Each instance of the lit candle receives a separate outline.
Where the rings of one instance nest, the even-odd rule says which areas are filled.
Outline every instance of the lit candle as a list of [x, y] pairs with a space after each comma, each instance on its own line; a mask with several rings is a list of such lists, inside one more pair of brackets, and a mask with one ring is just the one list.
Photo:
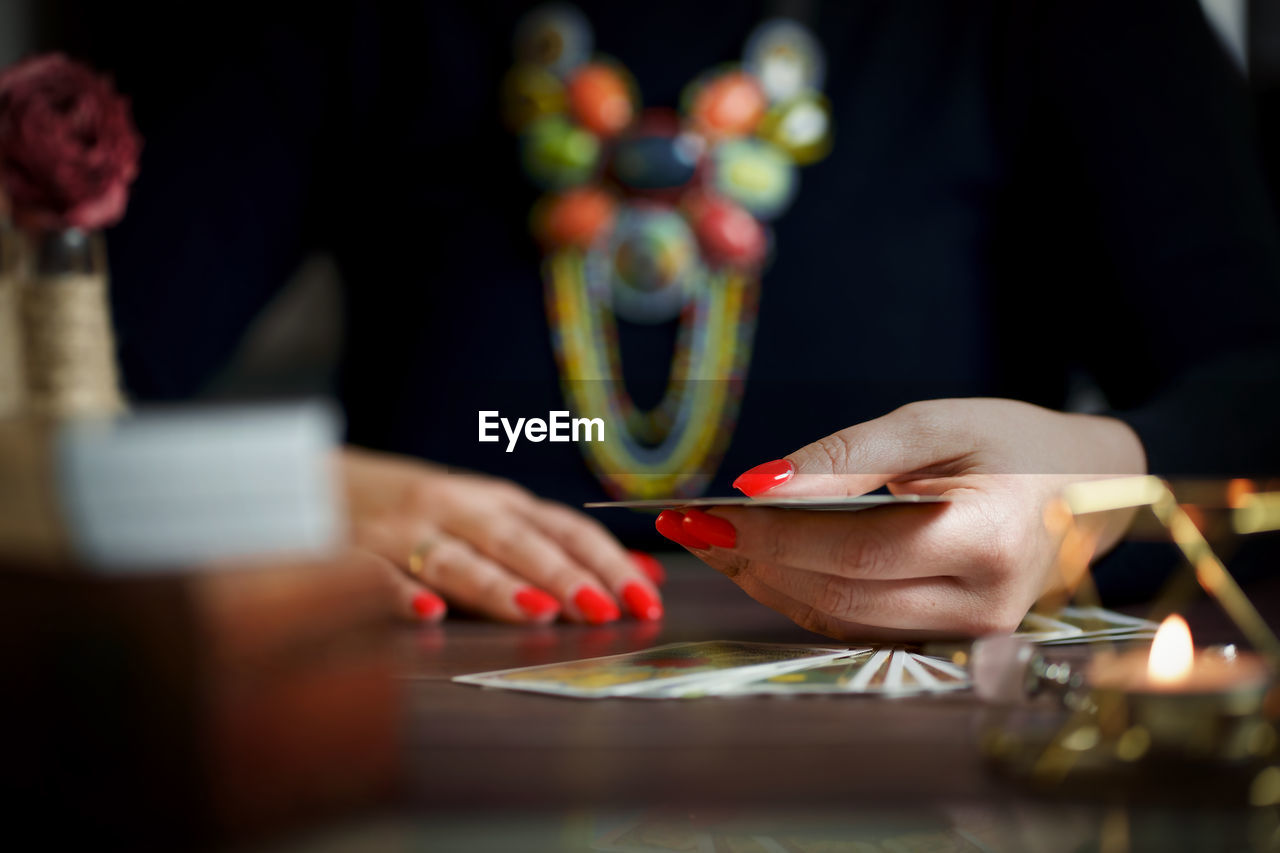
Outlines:
[[1089, 667], [1087, 680], [1094, 689], [1113, 689], [1131, 693], [1193, 694], [1218, 694], [1242, 691], [1253, 693], [1266, 687], [1270, 674], [1265, 662], [1256, 655], [1245, 653], [1224, 654], [1209, 652], [1196, 653], [1188, 625], [1182, 617], [1175, 614], [1166, 618], [1159, 628], [1148, 653], [1138, 650], [1118, 654], [1103, 652], [1096, 656]]
[[1148, 678], [1153, 684], [1171, 688], [1178, 688], [1189, 678], [1194, 668], [1194, 648], [1189, 627], [1183, 618], [1175, 614], [1166, 618], [1158, 630], [1149, 653], [1147, 668]]
[[1242, 758], [1253, 750], [1251, 731], [1262, 718], [1263, 700], [1272, 683], [1272, 671], [1259, 655], [1244, 652], [1196, 651], [1186, 621], [1175, 614], [1164, 620], [1148, 652], [1141, 650], [1119, 653], [1101, 652], [1091, 662], [1085, 675], [1105, 728], [1117, 735], [1131, 725], [1145, 730], [1153, 750], [1201, 757]]

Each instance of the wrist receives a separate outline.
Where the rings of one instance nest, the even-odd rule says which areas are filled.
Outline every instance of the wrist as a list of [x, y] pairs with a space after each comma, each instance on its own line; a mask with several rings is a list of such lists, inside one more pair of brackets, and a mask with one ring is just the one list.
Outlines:
[[1140, 475], [1148, 473], [1146, 451], [1138, 434], [1124, 421], [1109, 416], [1072, 414], [1068, 416], [1074, 420], [1077, 433], [1082, 437], [1082, 464], [1076, 473], [1097, 476], [1121, 476]]
[[[1098, 415], [1070, 415], [1076, 422], [1083, 442], [1082, 455], [1083, 463], [1077, 472], [1081, 479], [1134, 476], [1148, 473], [1146, 452], [1139, 435], [1125, 422], [1116, 418]], [[1122, 539], [1136, 515], [1136, 510], [1128, 510], [1099, 513], [1076, 519], [1082, 531], [1094, 544], [1094, 560], [1107, 553]]]

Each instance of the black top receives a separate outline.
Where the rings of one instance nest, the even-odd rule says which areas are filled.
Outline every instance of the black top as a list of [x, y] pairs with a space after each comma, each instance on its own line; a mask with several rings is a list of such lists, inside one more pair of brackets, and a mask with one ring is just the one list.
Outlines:
[[[764, 277], [758, 331], [739, 426], [710, 492], [725, 493], [737, 472], [914, 399], [977, 395], [1007, 396], [1062, 408], [1075, 376], [1089, 376], [1144, 439], [1153, 471], [1166, 475], [1280, 472], [1280, 244], [1259, 165], [1246, 87], [1205, 24], [1196, 0], [965, 0], [866, 0], [801, 4], [826, 49], [837, 144], [827, 160], [801, 170], [798, 199], [776, 225], [776, 260]], [[522, 444], [515, 453], [475, 441], [478, 409], [533, 417], [561, 407], [528, 211], [538, 192], [520, 171], [515, 139], [498, 120], [498, 81], [511, 62], [513, 25], [529, 3], [453, 2], [331, 4], [296, 15], [261, 3], [183, 31], [182, 40], [140, 39], [117, 5], [87, 4], [79, 19], [135, 104], [147, 145], [127, 220], [110, 235], [116, 319], [129, 391], [138, 400], [194, 395], [228, 356], [246, 325], [311, 247], [332, 249], [344, 274], [347, 330], [341, 389], [352, 441], [515, 477], [541, 493], [575, 503], [602, 496], [572, 444]], [[738, 58], [749, 30], [785, 3], [583, 0], [598, 46], [633, 71], [646, 105], [675, 105], [682, 86], [704, 69]], [[673, 329], [624, 328], [622, 362], [638, 398], [653, 400], [667, 373]]]

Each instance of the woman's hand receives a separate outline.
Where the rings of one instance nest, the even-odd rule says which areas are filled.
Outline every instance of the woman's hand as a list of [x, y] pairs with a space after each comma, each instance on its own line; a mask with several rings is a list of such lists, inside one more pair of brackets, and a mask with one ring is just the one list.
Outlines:
[[[1145, 457], [1140, 441], [1125, 423], [1111, 418], [1059, 413], [1020, 402], [992, 399], [954, 399], [910, 404], [885, 416], [835, 433], [784, 458], [747, 471], [734, 484], [748, 495], [776, 497], [861, 495], [886, 485], [893, 494], [949, 495], [947, 504], [879, 508], [861, 512], [816, 512], [739, 507], [664, 512], [657, 529], [730, 577], [750, 595], [811, 630], [842, 639], [871, 636], [901, 638], [951, 634], [977, 635], [1014, 629], [1036, 599], [1065, 585], [1055, 570], [1059, 539], [1045, 525], [1046, 510], [1067, 483], [1099, 477], [1145, 473]], [[1115, 545], [1129, 519], [1111, 517], [1095, 531], [1099, 553]]]
[[478, 614], [513, 623], [546, 623], [562, 613], [569, 620], [598, 624], [614, 621], [620, 616], [619, 601], [636, 619], [657, 620], [664, 612], [654, 584], [661, 578], [661, 568], [651, 556], [624, 550], [601, 524], [561, 504], [542, 500], [510, 482], [477, 475], [452, 473], [408, 458], [349, 448], [341, 452], [341, 465], [354, 543], [384, 556], [400, 570], [394, 581], [403, 593], [404, 611], [427, 621], [442, 618], [448, 602]]

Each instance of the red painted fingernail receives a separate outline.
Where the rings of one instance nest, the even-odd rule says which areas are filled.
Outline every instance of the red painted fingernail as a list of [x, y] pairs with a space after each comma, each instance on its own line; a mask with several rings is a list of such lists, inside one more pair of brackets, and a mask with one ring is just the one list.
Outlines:
[[428, 591], [422, 591], [412, 599], [411, 604], [413, 610], [422, 620], [435, 620], [442, 616], [446, 609], [446, 604], [440, 597]]
[[795, 472], [794, 464], [788, 459], [779, 459], [756, 466], [743, 473], [733, 481], [732, 486], [738, 489], [749, 497], [754, 497], [790, 480]]
[[636, 565], [652, 582], [658, 585], [665, 583], [666, 579], [665, 570], [660, 561], [652, 555], [642, 552], [633, 550], [628, 552], [631, 558]]
[[631, 615], [637, 619], [649, 621], [654, 621], [662, 618], [664, 612], [661, 602], [655, 594], [640, 583], [633, 581], [625, 586], [622, 592], [622, 599]]
[[721, 548], [733, 548], [736, 543], [736, 530], [729, 521], [698, 510], [691, 509], [686, 512], [682, 523], [686, 534]]
[[524, 587], [515, 594], [515, 602], [526, 615], [535, 619], [559, 612], [560, 606], [557, 600], [549, 594], [539, 589], [531, 587]]
[[682, 523], [684, 514], [674, 510], [662, 510], [655, 521], [655, 527], [660, 534], [672, 541], [680, 543], [683, 531]]
[[685, 547], [698, 550], [704, 550], [710, 547], [709, 544], [688, 533], [683, 525], [684, 514], [675, 510], [665, 510], [660, 513], [655, 522], [655, 526], [659, 533], [670, 540]]
[[589, 623], [594, 624], [600, 624], [617, 620], [621, 614], [615, 602], [599, 591], [591, 587], [584, 586], [575, 595], [573, 599], [574, 603]]

